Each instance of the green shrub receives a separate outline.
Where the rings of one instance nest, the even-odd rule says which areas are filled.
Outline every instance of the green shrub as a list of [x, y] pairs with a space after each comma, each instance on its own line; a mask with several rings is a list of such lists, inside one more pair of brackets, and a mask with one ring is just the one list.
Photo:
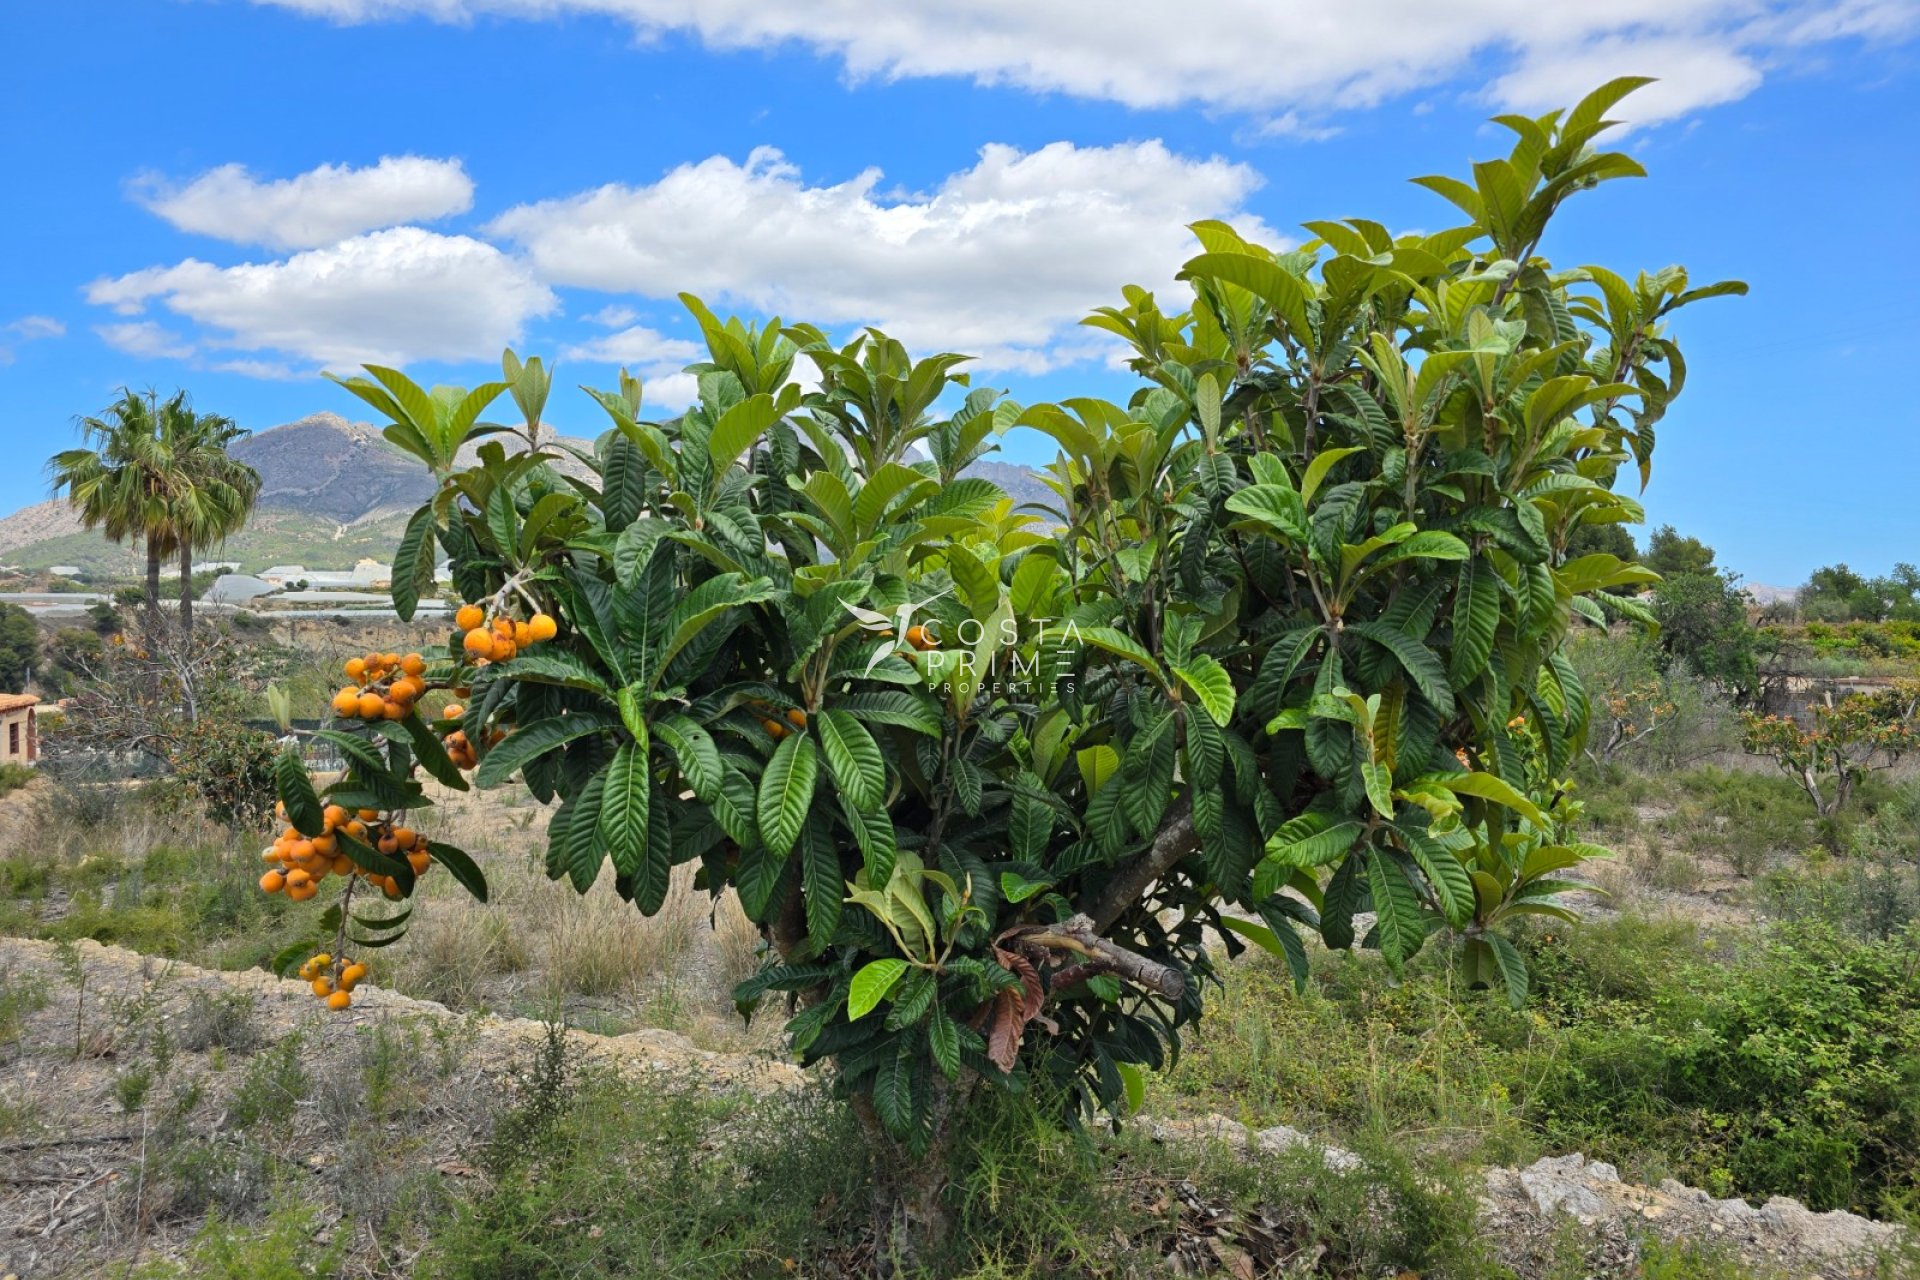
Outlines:
[[9, 763], [0, 765], [0, 797], [26, 786], [38, 776], [37, 771], [24, 765]]
[[1819, 920], [1729, 938], [1703, 934], [1686, 922], [1621, 919], [1523, 939], [1544, 993], [1524, 1012], [1456, 1001], [1443, 965], [1411, 966], [1398, 986], [1345, 956], [1320, 956], [1307, 994], [1290, 1000], [1283, 971], [1264, 960], [1225, 967], [1216, 1017], [1165, 1083], [1162, 1104], [1221, 1111], [1254, 1125], [1284, 1122], [1350, 1139], [1371, 1131], [1422, 1135], [1422, 1142], [1472, 1159], [1511, 1164], [1575, 1149], [1620, 1165], [1642, 1181], [1674, 1176], [1724, 1195], [1794, 1195], [1819, 1208], [1845, 1207], [1886, 1216], [1908, 1213], [1920, 1178], [1920, 975], [1912, 957], [1920, 931], [1871, 942], [1847, 937]]
[[1727, 962], [1691, 957], [1663, 974], [1646, 969], [1644, 954], [1623, 983], [1618, 957], [1601, 957], [1593, 946], [1538, 949], [1535, 961], [1554, 977], [1541, 1011], [1563, 1034], [1523, 1105], [1555, 1147], [1596, 1152], [1631, 1147], [1671, 1162], [1677, 1173], [1720, 1194], [1791, 1194], [1820, 1209], [1845, 1208], [1885, 1215], [1909, 1206], [1920, 1183], [1920, 1018], [1920, 973], [1912, 959], [1920, 932], [1872, 943], [1846, 939], [1825, 926], [1809, 924], [1793, 931], [1766, 932], [1746, 941]]

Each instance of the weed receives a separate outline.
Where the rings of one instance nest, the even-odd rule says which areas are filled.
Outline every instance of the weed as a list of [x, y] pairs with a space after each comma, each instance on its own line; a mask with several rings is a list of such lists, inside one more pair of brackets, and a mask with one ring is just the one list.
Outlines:
[[296, 1031], [288, 1035], [253, 1060], [241, 1085], [230, 1104], [230, 1123], [242, 1130], [290, 1128], [293, 1106], [308, 1096], [312, 1085], [304, 1060], [304, 1037]]
[[252, 1052], [262, 1040], [252, 997], [244, 991], [217, 991], [195, 990], [189, 995], [187, 1003], [176, 1019], [177, 1033], [181, 1047], [192, 1052], [223, 1050], [246, 1054]]
[[129, 1068], [121, 1072], [114, 1080], [113, 1093], [123, 1112], [134, 1113], [141, 1109], [154, 1080], [154, 1072], [149, 1068], [143, 1065]]
[[35, 975], [17, 974], [7, 969], [0, 969], [0, 1049], [8, 1048], [20, 1040], [26, 1017], [46, 1007], [48, 998], [44, 983]]
[[316, 1280], [335, 1275], [345, 1254], [346, 1233], [339, 1233], [325, 1246], [314, 1241], [321, 1225], [318, 1209], [290, 1190], [277, 1195], [263, 1226], [254, 1229], [213, 1213], [195, 1236], [183, 1260], [151, 1263], [138, 1272], [139, 1280]]

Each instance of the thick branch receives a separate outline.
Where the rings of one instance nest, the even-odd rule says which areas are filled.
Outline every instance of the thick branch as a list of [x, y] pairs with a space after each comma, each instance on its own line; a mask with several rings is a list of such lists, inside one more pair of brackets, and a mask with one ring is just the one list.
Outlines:
[[1199, 848], [1198, 838], [1193, 827], [1189, 802], [1183, 798], [1170, 809], [1149, 847], [1117, 871], [1098, 892], [1084, 895], [1079, 907], [1090, 918], [1094, 933], [1103, 933], [1140, 898], [1153, 883], [1184, 858]]
[[1178, 999], [1185, 991], [1185, 977], [1179, 970], [1122, 948], [1098, 934], [1094, 920], [1087, 915], [1079, 914], [1060, 924], [1041, 931], [1021, 935], [1020, 942], [1058, 950], [1066, 950], [1084, 956], [1133, 984], [1171, 999]]

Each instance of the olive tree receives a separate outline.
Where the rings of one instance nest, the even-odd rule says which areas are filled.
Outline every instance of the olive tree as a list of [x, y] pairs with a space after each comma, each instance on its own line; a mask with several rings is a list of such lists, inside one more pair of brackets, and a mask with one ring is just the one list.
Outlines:
[[[982, 1089], [1034, 1087], [1076, 1109], [1122, 1110], [1202, 1010], [1215, 936], [1275, 951], [1305, 980], [1309, 944], [1375, 949], [1396, 968], [1431, 942], [1452, 949], [1471, 981], [1523, 998], [1527, 970], [1501, 926], [1520, 914], [1562, 915], [1563, 874], [1593, 851], [1572, 838], [1564, 778], [1588, 728], [1587, 698], [1560, 647], [1574, 621], [1645, 616], [1629, 593], [1653, 575], [1608, 553], [1565, 555], [1578, 529], [1642, 517], [1617, 482], [1649, 475], [1657, 423], [1684, 379], [1668, 316], [1738, 284], [1693, 287], [1679, 267], [1628, 278], [1600, 266], [1555, 267], [1540, 248], [1563, 200], [1641, 166], [1591, 145], [1634, 80], [1615, 81], [1562, 113], [1500, 117], [1517, 142], [1471, 177], [1418, 179], [1459, 210], [1458, 227], [1400, 236], [1367, 219], [1310, 222], [1301, 248], [1276, 252], [1205, 221], [1178, 308], [1136, 287], [1086, 321], [1129, 345], [1140, 386], [1126, 399], [1022, 405], [970, 383], [959, 354], [912, 355], [877, 330], [838, 342], [811, 325], [722, 320], [689, 296], [710, 357], [692, 367], [700, 397], [677, 419], [648, 420], [638, 380], [591, 392], [610, 422], [589, 451], [540, 435], [548, 371], [509, 354], [501, 382], [428, 391], [385, 367], [343, 384], [391, 421], [386, 434], [440, 477], [395, 557], [395, 601], [410, 611], [442, 547], [478, 632], [454, 633], [424, 682], [468, 690], [459, 717], [429, 723], [416, 713], [334, 734], [360, 740], [328, 799], [375, 810], [425, 807], [418, 769], [456, 786], [520, 786], [552, 805], [546, 867], [584, 892], [603, 879], [644, 913], [660, 908], [677, 867], [714, 895], [731, 889], [770, 943], [768, 965], [737, 991], [743, 1007], [783, 996], [795, 1053], [828, 1061], [874, 1142], [880, 1226], [899, 1260], [936, 1245], [951, 1219], [941, 1191], [955, 1124]], [[1017, 426], [1057, 443], [1048, 509], [1024, 512], [968, 467]], [[319, 831], [319, 799], [292, 756], [281, 772], [291, 821]], [[404, 898], [410, 866], [348, 839], [342, 849]], [[458, 850], [430, 842], [431, 855], [481, 893], [480, 872]], [[534, 613], [557, 619], [558, 635], [531, 649], [511, 638]], [[520, 404], [523, 429], [479, 421], [503, 390]], [[441, 746], [454, 733], [477, 764], [469, 781]]]

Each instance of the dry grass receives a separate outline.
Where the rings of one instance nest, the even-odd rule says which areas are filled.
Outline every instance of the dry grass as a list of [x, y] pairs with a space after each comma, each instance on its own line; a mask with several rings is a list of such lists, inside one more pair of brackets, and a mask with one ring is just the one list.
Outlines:
[[[445, 875], [429, 876], [422, 882], [409, 935], [376, 962], [394, 988], [455, 1007], [545, 1014], [558, 1011], [606, 1030], [648, 1025], [681, 1031], [712, 1047], [737, 1047], [743, 1042], [739, 1023], [731, 1010], [729, 990], [757, 967], [759, 936], [730, 893], [717, 902], [693, 885], [693, 866], [678, 867], [661, 912], [645, 918], [613, 892], [608, 876], [582, 896], [567, 881], [548, 881], [542, 863], [547, 809], [521, 797], [445, 793], [429, 819], [434, 836], [464, 847], [480, 861], [489, 879], [489, 903], [477, 904]], [[759, 1027], [749, 1040], [761, 1042], [766, 1028]]]
[[[730, 893], [717, 902], [693, 886], [693, 866], [678, 868], [662, 911], [647, 919], [616, 895], [608, 873], [585, 896], [544, 874], [545, 825], [551, 810], [511, 787], [476, 795], [435, 788], [436, 807], [419, 815], [422, 830], [471, 852], [488, 874], [491, 901], [477, 904], [443, 871], [422, 879], [405, 939], [390, 949], [367, 953], [379, 984], [456, 1009], [560, 1018], [604, 1033], [649, 1027], [681, 1031], [709, 1048], [755, 1047], [769, 1042], [781, 1020], [772, 1016], [744, 1029], [731, 1003], [731, 988], [757, 968], [759, 936]], [[69, 786], [44, 778], [0, 802], [0, 883], [34, 900], [0, 902], [0, 917], [27, 931], [70, 917], [69, 891], [91, 894], [84, 908], [108, 933], [83, 932], [212, 964], [249, 966], [297, 933], [307, 912], [253, 890], [261, 833], [234, 832], [193, 815], [158, 811], [130, 785]], [[197, 880], [224, 885], [220, 919], [203, 919], [208, 896], [177, 882], [187, 862]], [[240, 923], [232, 912], [258, 906], [241, 945], [228, 937]], [[148, 866], [152, 850], [192, 851], [181, 859]], [[265, 936], [256, 925], [274, 927], [282, 941]]]

